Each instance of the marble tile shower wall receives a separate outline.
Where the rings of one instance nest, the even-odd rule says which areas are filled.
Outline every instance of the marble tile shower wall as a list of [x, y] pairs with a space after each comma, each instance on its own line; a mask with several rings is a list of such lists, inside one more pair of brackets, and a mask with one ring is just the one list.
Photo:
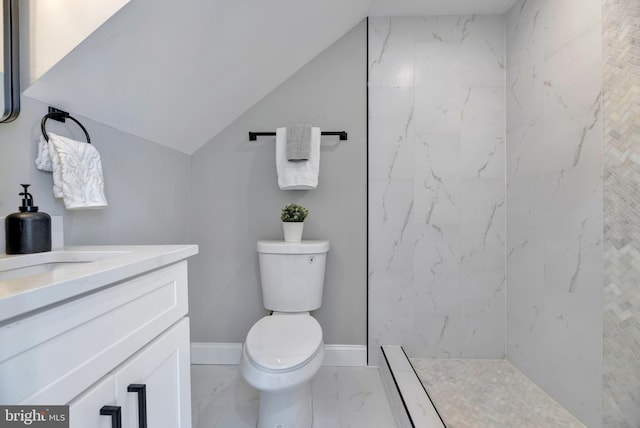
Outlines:
[[602, 54], [601, 0], [521, 0], [509, 11], [507, 19], [507, 277], [507, 359], [589, 427], [601, 426], [603, 275], [603, 245]]
[[377, 355], [380, 344], [402, 344], [411, 356], [465, 358], [503, 358], [505, 350], [505, 63], [505, 16], [371, 17], [369, 23], [369, 335], [370, 355]]

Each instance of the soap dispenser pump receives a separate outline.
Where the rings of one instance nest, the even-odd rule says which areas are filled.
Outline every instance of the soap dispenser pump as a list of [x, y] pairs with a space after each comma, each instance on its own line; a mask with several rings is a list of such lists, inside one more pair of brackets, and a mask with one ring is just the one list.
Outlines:
[[29, 184], [21, 184], [25, 191], [18, 194], [23, 197], [22, 204], [19, 208], [19, 212], [8, 215], [5, 219], [6, 254], [27, 254], [51, 251], [51, 217], [47, 214], [43, 212], [38, 212], [38, 207], [33, 205], [33, 197], [28, 191]]

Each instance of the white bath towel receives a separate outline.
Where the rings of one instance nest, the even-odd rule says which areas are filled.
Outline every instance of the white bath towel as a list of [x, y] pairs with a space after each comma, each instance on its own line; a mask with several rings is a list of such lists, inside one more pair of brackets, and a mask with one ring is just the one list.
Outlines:
[[[107, 204], [104, 189], [104, 182], [100, 155], [93, 145], [57, 135], [52, 133], [48, 133], [49, 139], [47, 147], [53, 175], [53, 193], [56, 198], [62, 198], [67, 209], [105, 208]], [[43, 170], [48, 167], [47, 162], [37, 158], [35, 163], [43, 165]], [[46, 152], [43, 147], [42, 153]], [[41, 153], [39, 149], [39, 158]]]
[[305, 190], [316, 189], [318, 182], [320, 155], [320, 146], [321, 132], [318, 127], [312, 127], [311, 134], [310, 155], [308, 160], [304, 161], [288, 161], [286, 150], [287, 141], [286, 134], [286, 128], [278, 128], [276, 131], [276, 164], [278, 179], [278, 184], [281, 190]]

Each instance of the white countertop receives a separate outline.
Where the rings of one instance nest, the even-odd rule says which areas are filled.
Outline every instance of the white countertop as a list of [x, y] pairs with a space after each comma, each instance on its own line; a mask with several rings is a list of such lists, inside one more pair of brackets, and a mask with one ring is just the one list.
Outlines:
[[0, 276], [0, 322], [91, 291], [110, 284], [180, 261], [198, 253], [198, 245], [144, 245], [140, 246], [89, 246], [67, 247], [63, 250], [25, 255], [12, 255], [0, 254], [0, 275], [9, 273], [13, 269], [20, 269], [27, 266], [42, 264], [51, 266], [55, 263], [60, 263], [50, 270], [36, 273], [28, 273], [21, 277], [4, 279]]

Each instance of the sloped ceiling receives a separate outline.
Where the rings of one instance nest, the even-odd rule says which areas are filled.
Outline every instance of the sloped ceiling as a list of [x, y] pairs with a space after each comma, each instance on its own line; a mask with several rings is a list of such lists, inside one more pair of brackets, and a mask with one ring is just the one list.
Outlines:
[[28, 88], [24, 95], [188, 154], [192, 154], [253, 105], [368, 15], [410, 15], [452, 13], [501, 13], [512, 0], [271, 0], [180, 0], [131, 0], [131, 1]]
[[114, 127], [129, 133], [189, 154], [193, 152], [329, 45], [363, 19], [367, 12], [368, 0], [269, 0], [246, 0], [240, 1], [218, 0], [133, 0], [25, 91], [25, 95]]
[[371, 0], [369, 14], [369, 16], [396, 16], [419, 15], [447, 15], [470, 14], [502, 14], [512, 7], [516, 0]]
[[21, 81], [24, 87], [35, 81], [125, 5], [130, 0], [65, 0], [62, 8], [60, 0], [20, 0], [20, 9]]

